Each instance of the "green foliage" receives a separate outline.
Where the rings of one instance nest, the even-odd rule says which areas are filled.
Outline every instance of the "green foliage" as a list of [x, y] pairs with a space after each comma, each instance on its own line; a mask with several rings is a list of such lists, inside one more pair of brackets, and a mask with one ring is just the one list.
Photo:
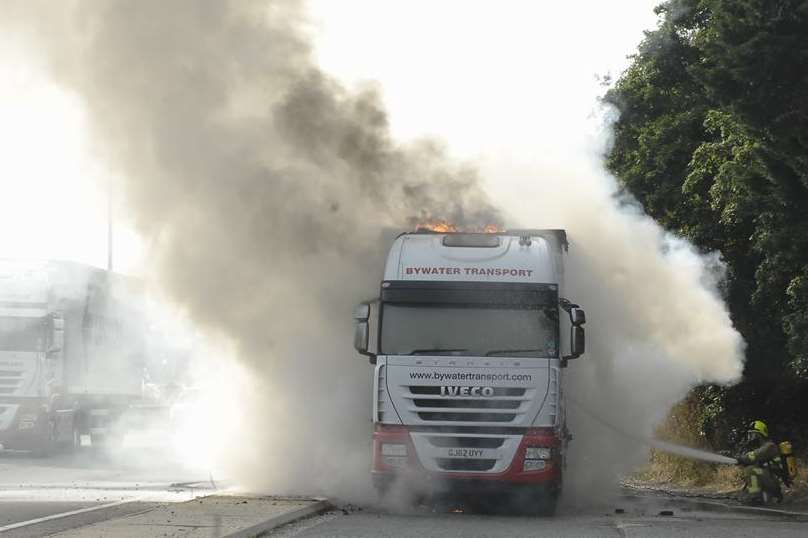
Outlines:
[[615, 143], [606, 157], [609, 169], [617, 176], [622, 186], [639, 200], [647, 212], [669, 230], [690, 240], [705, 251], [719, 250], [728, 267], [726, 297], [734, 323], [748, 343], [744, 382], [735, 387], [699, 394], [708, 417], [725, 443], [731, 435], [728, 424], [759, 416], [788, 431], [806, 436], [806, 420], [800, 415], [808, 402], [808, 97], [808, 0], [669, 0], [656, 9], [661, 18], [657, 29], [647, 33], [632, 63], [603, 98], [621, 112], [615, 127]]
[[789, 335], [788, 348], [794, 359], [794, 369], [802, 378], [808, 378], [808, 268], [804, 268], [801, 274], [791, 280], [786, 290], [791, 313], [783, 317], [785, 332]]

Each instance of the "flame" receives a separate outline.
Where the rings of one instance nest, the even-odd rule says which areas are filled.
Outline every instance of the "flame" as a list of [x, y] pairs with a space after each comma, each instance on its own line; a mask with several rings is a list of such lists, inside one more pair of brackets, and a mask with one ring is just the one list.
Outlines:
[[436, 219], [416, 224], [415, 231], [430, 231], [438, 233], [454, 233], [458, 232], [477, 233], [497, 233], [503, 231], [497, 224], [488, 224], [480, 228], [466, 227], [462, 228], [448, 221], [440, 219]]
[[459, 231], [457, 226], [445, 220], [433, 220], [417, 224], [414, 231], [430, 231], [440, 233], [451, 233]]

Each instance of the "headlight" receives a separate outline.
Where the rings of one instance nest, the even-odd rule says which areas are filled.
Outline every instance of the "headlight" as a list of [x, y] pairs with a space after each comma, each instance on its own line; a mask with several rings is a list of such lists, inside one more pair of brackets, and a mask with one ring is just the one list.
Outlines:
[[406, 457], [392, 456], [384, 456], [382, 459], [383, 463], [389, 467], [398, 469], [405, 468], [407, 464], [407, 460]]
[[541, 460], [525, 460], [523, 466], [523, 471], [537, 471], [545, 469], [545, 461]]
[[407, 446], [403, 444], [396, 444], [382, 443], [382, 456], [391, 456], [400, 457], [407, 456]]
[[543, 447], [527, 447], [525, 454], [525, 459], [531, 459], [550, 460], [552, 451], [551, 448]]

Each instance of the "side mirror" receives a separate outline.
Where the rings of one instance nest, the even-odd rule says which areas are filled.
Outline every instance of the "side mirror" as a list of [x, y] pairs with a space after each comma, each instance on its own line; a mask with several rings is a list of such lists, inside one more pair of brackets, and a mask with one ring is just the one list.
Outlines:
[[376, 355], [368, 351], [369, 343], [369, 330], [370, 304], [366, 302], [360, 304], [355, 308], [353, 316], [355, 324], [354, 341], [354, 348], [361, 354], [369, 357], [372, 364], [376, 363]]
[[585, 329], [579, 325], [573, 325], [570, 330], [570, 344], [571, 354], [567, 356], [562, 357], [561, 366], [566, 368], [568, 360], [579, 358], [585, 351]]
[[559, 298], [559, 306], [569, 315], [570, 321], [573, 326], [578, 326], [586, 323], [586, 316], [584, 310], [577, 304], [575, 304], [565, 298]]
[[355, 349], [361, 354], [367, 354], [369, 337], [369, 327], [367, 321], [360, 321], [355, 324], [354, 343]]
[[584, 328], [578, 325], [576, 325], [571, 328], [571, 348], [572, 356], [576, 358], [585, 353], [585, 333]]
[[370, 311], [370, 303], [361, 303], [355, 308], [353, 318], [357, 321], [366, 321], [369, 319]]

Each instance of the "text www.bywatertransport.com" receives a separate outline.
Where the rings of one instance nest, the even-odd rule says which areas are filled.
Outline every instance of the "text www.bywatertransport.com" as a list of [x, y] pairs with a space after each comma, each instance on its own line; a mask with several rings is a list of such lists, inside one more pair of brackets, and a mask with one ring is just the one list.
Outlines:
[[520, 374], [504, 373], [500, 374], [488, 373], [456, 372], [447, 373], [439, 372], [420, 372], [417, 371], [409, 373], [411, 379], [420, 380], [449, 381], [507, 381], [511, 382], [515, 381], [526, 382], [532, 381], [532, 374]]

